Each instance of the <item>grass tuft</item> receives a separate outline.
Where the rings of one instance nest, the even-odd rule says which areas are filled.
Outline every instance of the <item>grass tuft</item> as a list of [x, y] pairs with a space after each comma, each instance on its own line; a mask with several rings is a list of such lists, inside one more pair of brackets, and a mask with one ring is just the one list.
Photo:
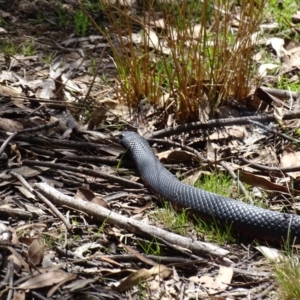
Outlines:
[[285, 300], [289, 300], [300, 299], [300, 264], [299, 253], [294, 254], [290, 251], [277, 262], [273, 262], [272, 264], [274, 272], [274, 277], [276, 281], [278, 287], [277, 291], [278, 299]]
[[[241, 0], [239, 6], [235, 5], [235, 9], [240, 9], [237, 25], [233, 30], [232, 23], [234, 10], [229, 2], [224, 0], [209, 1], [185, 0], [181, 2], [171, 1], [150, 1], [143, 1], [142, 9], [136, 11], [112, 5], [107, 1], [103, 7], [108, 15], [112, 28], [106, 35], [110, 41], [113, 49], [115, 61], [119, 74], [118, 78], [119, 84], [117, 92], [120, 100], [133, 109], [137, 109], [142, 100], [162, 109], [166, 117], [173, 113], [179, 122], [202, 119], [206, 119], [222, 104], [232, 98], [242, 101], [249, 92], [250, 86], [249, 80], [252, 67], [252, 56], [254, 52], [255, 40], [255, 35], [262, 17], [264, 1], [249, 0]], [[153, 25], [156, 21], [165, 23], [159, 27]]]
[[156, 210], [154, 213], [153, 218], [156, 222], [160, 222], [161, 223], [165, 226], [171, 231], [181, 235], [187, 235], [193, 226], [191, 220], [188, 215], [188, 209], [185, 209], [180, 212], [176, 211], [175, 210], [172, 206], [172, 204], [166, 201], [164, 201], [164, 207]]

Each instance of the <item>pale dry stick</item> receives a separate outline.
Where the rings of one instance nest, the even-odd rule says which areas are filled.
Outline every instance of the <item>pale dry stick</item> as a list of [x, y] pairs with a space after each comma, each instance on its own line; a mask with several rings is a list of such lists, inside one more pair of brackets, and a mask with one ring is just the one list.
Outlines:
[[6, 300], [11, 300], [13, 297], [13, 293], [14, 289], [13, 291], [14, 275], [14, 263], [12, 257], [10, 260], [9, 258], [8, 271], [10, 273], [9, 282], [9, 289], [10, 287]]
[[24, 178], [23, 176], [14, 172], [11, 172], [12, 176], [13, 176], [19, 180], [22, 184], [29, 192], [33, 194], [40, 200], [48, 206], [52, 211], [65, 225], [68, 231], [72, 230], [72, 226], [68, 221], [53, 204], [46, 198], [38, 192], [32, 188]]
[[10, 142], [12, 140], [13, 140], [18, 133], [19, 132], [15, 132], [7, 138], [2, 144], [0, 150], [0, 155], [1, 155], [7, 146]]
[[144, 234], [145, 235], [158, 238], [167, 241], [168, 243], [176, 245], [194, 253], [206, 255], [206, 256], [223, 257], [230, 252], [213, 244], [199, 241], [195, 239], [181, 236], [164, 230], [123, 216], [109, 210], [94, 203], [88, 202], [78, 198], [67, 196], [58, 191], [46, 183], [37, 183], [33, 186], [47, 197], [57, 204], [70, 207], [88, 214], [90, 216], [99, 221], [104, 221], [110, 224], [115, 225], [134, 233]]

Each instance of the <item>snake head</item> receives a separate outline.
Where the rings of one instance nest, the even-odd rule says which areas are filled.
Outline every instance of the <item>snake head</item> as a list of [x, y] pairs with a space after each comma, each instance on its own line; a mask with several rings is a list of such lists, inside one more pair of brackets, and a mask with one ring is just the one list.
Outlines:
[[154, 156], [151, 148], [147, 140], [141, 136], [137, 133], [130, 131], [124, 131], [119, 135], [119, 139], [122, 146], [129, 151], [133, 159], [137, 162], [141, 162], [145, 160], [148, 160], [150, 156]]
[[138, 134], [134, 132], [130, 131], [123, 131], [119, 136], [119, 140], [122, 146], [126, 149], [132, 150], [131, 149], [133, 148], [134, 144], [137, 139], [141, 138], [142, 137]]

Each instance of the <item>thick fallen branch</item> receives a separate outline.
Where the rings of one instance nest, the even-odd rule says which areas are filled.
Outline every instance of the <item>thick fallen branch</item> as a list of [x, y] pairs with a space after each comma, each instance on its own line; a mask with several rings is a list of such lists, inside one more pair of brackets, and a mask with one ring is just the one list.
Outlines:
[[[178, 126], [161, 130], [155, 132], [150, 136], [146, 138], [152, 139], [165, 137], [170, 136], [174, 134], [178, 134], [183, 132], [187, 132], [193, 130], [207, 129], [210, 128], [227, 126], [238, 125], [242, 125], [249, 124], [253, 121], [262, 122], [276, 122], [275, 114], [270, 113], [265, 115], [258, 115], [247, 117], [228, 118], [220, 119], [216, 119], [210, 120], [205, 123], [201, 122], [195, 122], [183, 124]], [[297, 111], [292, 111], [286, 112], [282, 114], [282, 119], [285, 120], [298, 119], [300, 116], [300, 110], [295, 110]]]
[[33, 186], [38, 189], [42, 194], [49, 198], [58, 205], [64, 205], [81, 211], [89, 215], [99, 221], [104, 221], [110, 224], [115, 225], [134, 233], [144, 234], [145, 235], [158, 238], [176, 246], [188, 249], [194, 253], [215, 256], [222, 257], [230, 252], [212, 244], [203, 242], [190, 238], [181, 236], [161, 229], [151, 225], [145, 224], [118, 214], [113, 212], [94, 203], [88, 202], [78, 198], [74, 198], [63, 194], [52, 187], [45, 183], [37, 183]]

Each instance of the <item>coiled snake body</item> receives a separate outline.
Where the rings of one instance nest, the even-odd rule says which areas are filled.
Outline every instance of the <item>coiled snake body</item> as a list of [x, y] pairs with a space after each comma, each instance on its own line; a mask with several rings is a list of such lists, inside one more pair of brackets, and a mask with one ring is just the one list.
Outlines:
[[234, 231], [255, 239], [261, 239], [269, 241], [285, 241], [288, 237], [293, 241], [295, 238], [300, 239], [300, 216], [284, 213], [276, 212], [266, 209], [261, 208], [228, 198], [190, 186], [180, 181], [161, 164], [153, 152], [148, 142], [137, 133], [126, 131], [120, 134], [120, 141], [124, 148], [128, 149], [135, 163], [139, 173], [146, 185], [156, 194], [178, 206], [184, 208], [189, 208], [198, 215], [206, 220], [208, 219], [217, 221], [221, 224], [228, 224]]

